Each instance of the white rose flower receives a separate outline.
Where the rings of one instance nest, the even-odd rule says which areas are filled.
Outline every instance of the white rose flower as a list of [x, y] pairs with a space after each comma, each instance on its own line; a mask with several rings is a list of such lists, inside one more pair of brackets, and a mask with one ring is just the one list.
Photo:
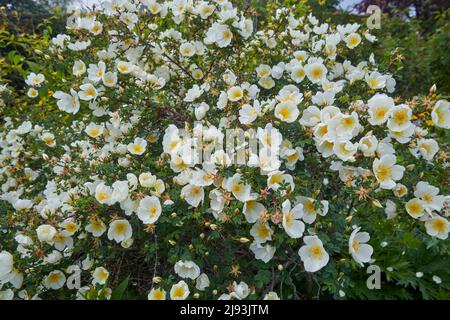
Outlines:
[[370, 235], [366, 232], [358, 232], [362, 228], [360, 227], [354, 229], [350, 236], [349, 241], [349, 252], [357, 263], [361, 265], [365, 263], [370, 262], [371, 256], [373, 252], [373, 247], [367, 244], [366, 244], [370, 239]]
[[299, 203], [291, 209], [291, 204], [289, 200], [285, 200], [282, 205], [282, 212], [283, 214], [282, 225], [286, 232], [290, 237], [295, 239], [302, 237], [305, 227], [304, 223], [300, 220], [303, 216], [303, 204]]
[[130, 224], [127, 220], [123, 219], [119, 220], [114, 220], [110, 225], [108, 231], [108, 239], [110, 240], [114, 240], [118, 243], [125, 241], [131, 238], [132, 234], [132, 228]]
[[329, 258], [328, 254], [323, 247], [322, 241], [316, 236], [305, 236], [303, 239], [305, 245], [300, 248], [298, 253], [300, 257], [304, 264], [304, 267], [307, 272], [315, 272], [321, 269], [328, 264]]
[[57, 231], [53, 226], [46, 224], [42, 225], [40, 225], [36, 230], [37, 235], [39, 240], [42, 242], [46, 242], [50, 243], [52, 242], [54, 237], [57, 233]]
[[190, 292], [187, 284], [182, 280], [177, 283], [173, 285], [170, 291], [170, 296], [171, 300], [184, 300], [189, 296]]
[[175, 265], [174, 268], [176, 274], [185, 279], [188, 278], [194, 280], [200, 275], [200, 269], [196, 263], [192, 261], [183, 261], [179, 260]]
[[137, 210], [137, 214], [139, 219], [145, 224], [153, 224], [157, 221], [160, 216], [162, 211], [160, 202], [158, 198], [154, 196], [146, 196], [139, 202], [139, 206]]

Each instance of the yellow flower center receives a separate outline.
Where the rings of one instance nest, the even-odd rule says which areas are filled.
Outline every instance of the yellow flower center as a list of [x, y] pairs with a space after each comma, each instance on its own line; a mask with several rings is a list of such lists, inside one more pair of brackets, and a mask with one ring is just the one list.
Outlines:
[[268, 238], [270, 233], [269, 234], [269, 229], [264, 225], [260, 225], [259, 230], [258, 228], [258, 233], [259, 237], [263, 238], [264, 239]]
[[311, 214], [315, 212], [315, 207], [312, 201], [308, 200], [304, 205], [304, 207], [307, 213]]
[[242, 192], [242, 186], [239, 184], [234, 184], [232, 187], [232, 192], [237, 193], [238, 193]]
[[75, 224], [71, 223], [67, 224], [65, 228], [68, 232], [72, 233], [76, 231], [76, 229], [77, 229]]
[[342, 123], [345, 128], [349, 128], [353, 126], [354, 123], [354, 119], [350, 117], [349, 117], [342, 119]]
[[320, 126], [317, 132], [320, 137], [321, 137], [328, 133], [328, 129], [327, 125], [323, 125], [325, 126]]
[[294, 217], [292, 212], [287, 212], [289, 213], [286, 213], [285, 219], [285, 223], [288, 228], [291, 228], [294, 222]]
[[419, 146], [420, 149], [424, 149], [426, 152], [430, 154], [431, 152], [432, 154], [431, 146], [429, 144], [425, 143], [421, 143]]
[[162, 300], [164, 299], [164, 295], [162, 291], [160, 290], [158, 290], [154, 292], [153, 298], [156, 300]]
[[287, 160], [291, 162], [297, 160], [298, 156], [298, 153], [296, 152], [291, 155], [287, 156]]
[[259, 72], [259, 76], [261, 77], [265, 77], [269, 75], [269, 71], [266, 69], [261, 70]]
[[54, 283], [58, 282], [60, 279], [60, 274], [56, 273], [54, 273], [50, 275], [48, 279], [49, 279], [49, 282]]
[[434, 219], [433, 225], [434, 229], [440, 231], [438, 232], [444, 233], [446, 230], [446, 225], [442, 219], [436, 219], [435, 221]]
[[350, 150], [346, 149], [346, 145], [347, 144], [344, 143], [340, 144], [339, 148], [341, 153], [345, 155], [348, 154], [352, 153], [351, 152]]
[[369, 79], [369, 83], [371, 87], [377, 87], [378, 85], [378, 80], [376, 79]]
[[100, 221], [96, 220], [97, 221], [94, 221], [91, 223], [92, 227], [95, 231], [99, 231], [102, 230], [102, 223]]
[[51, 137], [45, 137], [44, 140], [44, 142], [48, 145], [53, 143], [53, 138]]
[[370, 140], [366, 140], [362, 143], [364, 144], [368, 147], [366, 148], [371, 148], [372, 144]]
[[383, 119], [385, 117], [387, 110], [384, 108], [379, 108], [376, 113], [376, 117], [380, 119]]
[[173, 296], [178, 298], [182, 298], [184, 296], [185, 292], [184, 288], [180, 287], [176, 287], [173, 293]]
[[360, 244], [357, 240], [353, 240], [352, 246], [355, 252], [357, 252], [359, 249]]
[[90, 135], [93, 136], [98, 136], [100, 132], [99, 129], [95, 128], [96, 129], [91, 129], [90, 131]]
[[109, 199], [110, 195], [109, 197], [109, 194], [103, 192], [99, 192], [97, 197], [98, 197], [99, 200], [102, 201]]
[[433, 196], [431, 194], [427, 193], [428, 194], [423, 195], [422, 199], [426, 202], [429, 203], [431, 203], [433, 199]]
[[232, 35], [231, 31], [227, 30], [225, 30], [222, 35], [224, 36], [222, 37], [226, 40], [231, 40], [232, 36]]
[[351, 46], [355, 46], [358, 45], [359, 41], [358, 37], [354, 36], [350, 38], [349, 42]]
[[314, 68], [312, 71], [312, 77], [314, 78], [318, 78], [322, 77], [322, 70], [319, 68]]
[[444, 120], [444, 114], [443, 110], [439, 109], [438, 109], [434, 112], [436, 112], [438, 120], [438, 124], [442, 124]]
[[254, 200], [246, 202], [246, 209], [249, 210], [253, 210], [251, 209], [255, 208], [256, 204], [256, 201], [252, 201]]
[[310, 254], [316, 259], [321, 259], [323, 255], [323, 250], [321, 246], [317, 245], [313, 245], [310, 249]]
[[155, 3], [150, 6], [150, 10], [152, 14], [156, 14], [158, 12], [158, 8], [159, 8], [157, 4]]
[[302, 69], [300, 69], [296, 71], [296, 77], [299, 78], [303, 78], [305, 75], [305, 71]]
[[191, 190], [191, 195], [195, 197], [200, 196], [201, 192], [201, 189], [198, 187], [193, 187]]
[[231, 95], [233, 99], [240, 99], [242, 96], [242, 92], [239, 90], [234, 90]]
[[121, 234], [125, 233], [126, 229], [125, 225], [121, 223], [119, 224], [117, 224], [115, 228], [116, 233]]
[[406, 112], [403, 110], [401, 110], [394, 113], [394, 119], [398, 124], [402, 124], [408, 121], [408, 118]]
[[282, 119], [286, 119], [289, 118], [289, 117], [291, 113], [289, 109], [287, 108], [281, 108], [281, 110], [279, 110], [279, 115], [280, 115]]
[[150, 211], [150, 215], [151, 217], [155, 217], [157, 215], [158, 209], [155, 207], [151, 207], [149, 211]]
[[90, 96], [94, 96], [95, 94], [95, 90], [92, 88], [88, 88], [86, 91], [86, 95]]
[[102, 269], [100, 269], [98, 274], [98, 278], [102, 281], [106, 281], [108, 278], [109, 274]]
[[169, 150], [172, 151], [178, 146], [178, 141], [172, 141], [169, 146]]
[[141, 153], [143, 151], [143, 147], [140, 145], [134, 145], [133, 148], [132, 148], [135, 153]]
[[408, 208], [411, 214], [415, 215], [419, 215], [422, 211], [422, 206], [417, 202], [413, 202], [408, 205]]
[[273, 184], [277, 184], [281, 183], [283, 179], [282, 178], [280, 175], [272, 175], [270, 178], [270, 183]]
[[400, 197], [406, 194], [407, 190], [405, 187], [401, 186], [397, 191], [398, 196], [400, 196]]
[[384, 181], [390, 178], [392, 173], [392, 169], [390, 166], [386, 165], [380, 165], [377, 170], [377, 176], [380, 181]]

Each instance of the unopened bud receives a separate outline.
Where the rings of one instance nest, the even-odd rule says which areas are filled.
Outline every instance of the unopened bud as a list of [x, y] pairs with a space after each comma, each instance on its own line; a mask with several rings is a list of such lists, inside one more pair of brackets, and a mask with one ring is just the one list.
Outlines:
[[375, 207], [382, 208], [383, 208], [383, 207], [380, 202], [376, 199], [374, 199], [373, 198], [372, 203]]
[[250, 240], [249, 239], [245, 237], [241, 237], [240, 239], [239, 237], [239, 242], [244, 244], [249, 242]]
[[156, 284], [157, 284], [161, 282], [162, 282], [163, 279], [161, 277], [157, 276], [158, 277], [153, 277], [152, 282]]

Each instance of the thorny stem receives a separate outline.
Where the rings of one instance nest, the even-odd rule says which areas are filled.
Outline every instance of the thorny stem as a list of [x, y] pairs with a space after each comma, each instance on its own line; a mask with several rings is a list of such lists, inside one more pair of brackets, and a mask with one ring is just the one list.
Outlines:
[[310, 272], [306, 272], [306, 287], [307, 293], [306, 291], [307, 298], [308, 300], [312, 300], [312, 279], [313, 281], [312, 276]]
[[153, 272], [152, 283], [152, 289], [154, 284], [153, 280], [156, 276], [157, 272], [158, 258], [158, 247], [156, 231], [155, 229], [154, 235], [155, 253], [155, 259]]

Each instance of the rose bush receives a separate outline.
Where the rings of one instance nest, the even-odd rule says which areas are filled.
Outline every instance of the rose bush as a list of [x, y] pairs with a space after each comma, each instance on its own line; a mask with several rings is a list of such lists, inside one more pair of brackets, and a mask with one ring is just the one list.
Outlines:
[[[321, 23], [312, 15], [299, 14], [297, 8], [278, 7], [263, 24], [252, 20], [252, 9], [239, 10], [226, 0], [204, 1], [115, 0], [92, 12], [73, 11], [67, 21], [67, 34], [59, 34], [48, 42], [48, 46], [36, 51], [42, 63], [32, 63], [25, 79], [28, 91], [15, 103], [7, 86], [1, 86], [3, 123], [1, 131], [0, 272], [1, 298], [53, 298], [102, 299], [133, 298], [166, 299], [208, 298], [221, 299], [375, 298], [449, 298], [448, 151], [448, 130], [450, 126], [450, 104], [432, 90], [425, 96], [406, 101], [394, 96], [396, 77], [378, 68], [376, 56], [363, 54], [378, 40], [362, 25]], [[377, 265], [383, 273], [381, 290], [369, 290], [365, 266]]]

